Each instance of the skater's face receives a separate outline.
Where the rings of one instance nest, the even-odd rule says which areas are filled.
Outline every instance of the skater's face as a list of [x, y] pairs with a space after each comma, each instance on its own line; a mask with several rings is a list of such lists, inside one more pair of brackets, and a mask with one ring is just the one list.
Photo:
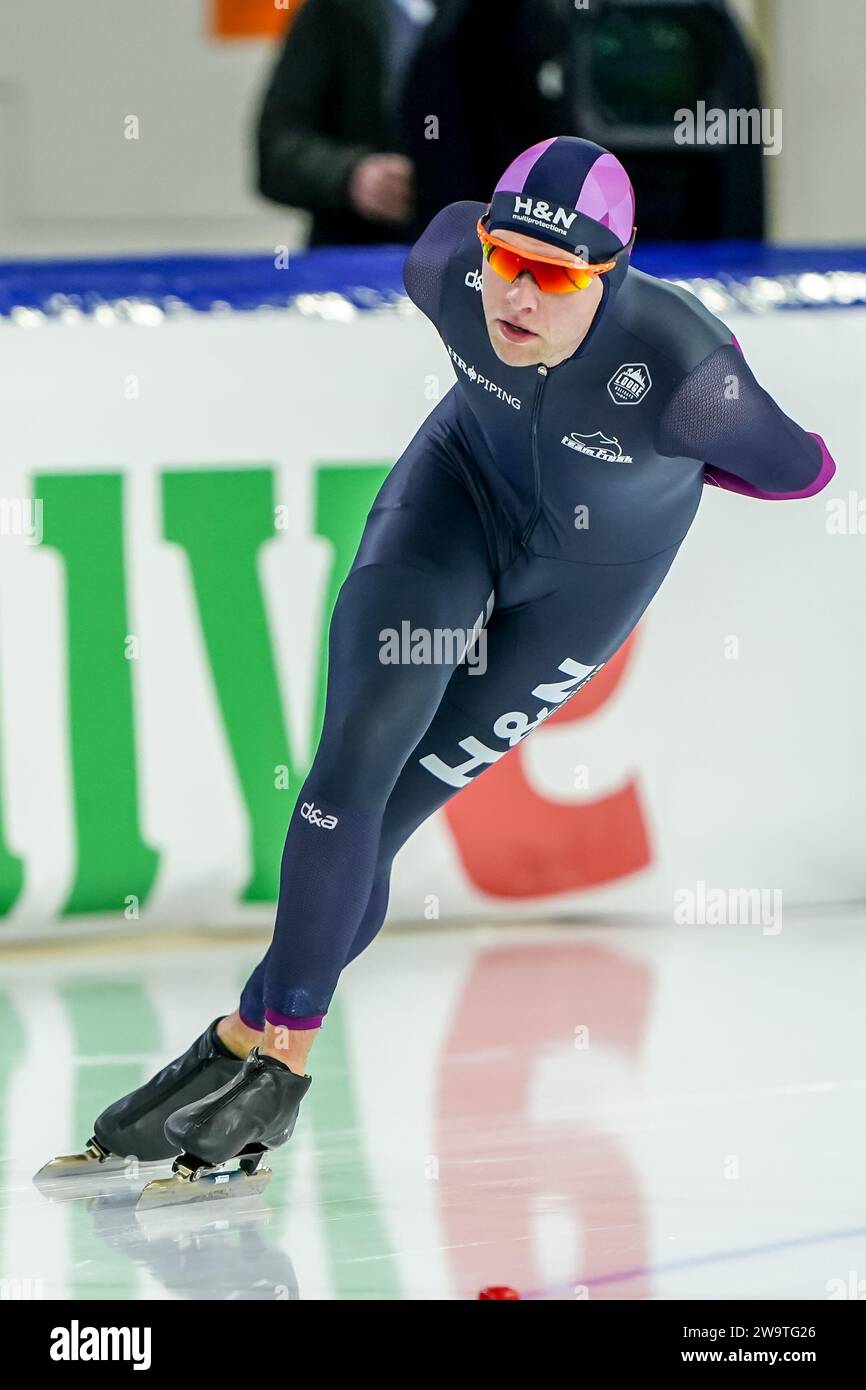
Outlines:
[[[498, 357], [512, 367], [542, 364], [552, 367], [569, 357], [581, 343], [591, 324], [603, 292], [601, 276], [594, 276], [587, 288], [567, 293], [543, 293], [529, 270], [523, 270], [511, 284], [495, 271], [482, 259], [482, 304], [491, 344]], [[508, 231], [499, 231], [497, 235], [528, 255], [534, 251], [549, 256], [551, 247], [537, 239]]]

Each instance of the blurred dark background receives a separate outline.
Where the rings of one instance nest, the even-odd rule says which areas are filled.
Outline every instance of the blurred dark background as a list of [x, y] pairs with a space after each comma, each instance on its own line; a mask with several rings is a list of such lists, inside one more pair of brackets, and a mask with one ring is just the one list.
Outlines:
[[311, 244], [414, 240], [439, 208], [457, 199], [487, 197], [502, 170], [522, 148], [557, 133], [578, 134], [611, 148], [625, 163], [635, 184], [641, 240], [757, 238], [764, 236], [764, 157], [759, 145], [685, 146], [674, 140], [674, 112], [685, 107], [759, 108], [762, 104], [757, 64], [725, 0], [596, 0], [585, 10], [566, 0], [407, 0], [304, 0], [286, 35], [263, 102], [258, 132], [258, 184], [266, 198], [312, 212]]

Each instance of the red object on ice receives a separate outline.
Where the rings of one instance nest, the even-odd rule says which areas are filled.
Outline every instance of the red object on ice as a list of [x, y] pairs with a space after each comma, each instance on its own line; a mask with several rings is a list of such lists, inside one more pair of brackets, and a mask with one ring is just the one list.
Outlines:
[[519, 1300], [521, 1295], [513, 1288], [509, 1286], [487, 1286], [480, 1291], [478, 1295], [478, 1299], [484, 1299], [497, 1300], [502, 1299]]

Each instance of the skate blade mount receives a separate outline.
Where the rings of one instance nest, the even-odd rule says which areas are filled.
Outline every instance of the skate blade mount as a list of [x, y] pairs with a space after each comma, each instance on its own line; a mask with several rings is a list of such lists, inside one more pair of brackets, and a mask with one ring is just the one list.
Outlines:
[[158, 1167], [164, 1167], [169, 1159], [141, 1163], [133, 1158], [118, 1156], [103, 1148], [95, 1138], [91, 1138], [80, 1153], [55, 1157], [41, 1168], [33, 1177], [33, 1184], [46, 1195], [53, 1197], [80, 1195], [84, 1196], [109, 1182], [109, 1186], [119, 1186], [124, 1180], [132, 1181]]
[[239, 1168], [227, 1170], [220, 1165], [210, 1165], [188, 1154], [181, 1154], [173, 1163], [171, 1178], [151, 1180], [142, 1190], [137, 1205], [138, 1212], [161, 1206], [193, 1203], [238, 1196], [256, 1196], [265, 1189], [271, 1177], [271, 1170], [261, 1164], [265, 1149], [257, 1147], [251, 1152], [244, 1151], [238, 1156]]

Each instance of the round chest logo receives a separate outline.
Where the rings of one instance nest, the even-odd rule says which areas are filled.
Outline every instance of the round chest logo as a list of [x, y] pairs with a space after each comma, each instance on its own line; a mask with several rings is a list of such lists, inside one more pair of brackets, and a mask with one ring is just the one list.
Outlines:
[[638, 404], [652, 386], [650, 373], [645, 363], [622, 364], [607, 383], [607, 390], [614, 403], [621, 405]]

